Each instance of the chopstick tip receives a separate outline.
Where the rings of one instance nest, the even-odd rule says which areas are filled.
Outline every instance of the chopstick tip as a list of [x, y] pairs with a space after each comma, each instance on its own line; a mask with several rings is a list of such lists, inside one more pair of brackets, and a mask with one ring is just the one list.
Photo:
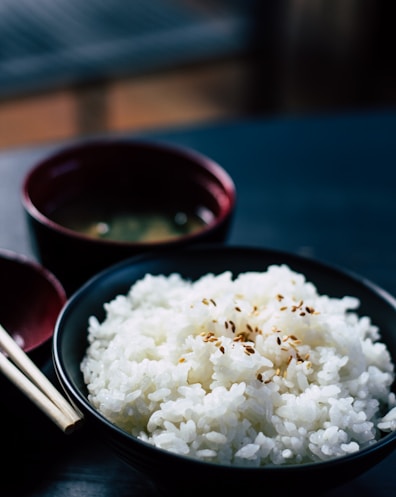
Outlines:
[[83, 416], [81, 416], [81, 417], [71, 423], [69, 423], [66, 425], [65, 425], [63, 430], [66, 435], [69, 435], [80, 429], [83, 426], [85, 422], [85, 420]]

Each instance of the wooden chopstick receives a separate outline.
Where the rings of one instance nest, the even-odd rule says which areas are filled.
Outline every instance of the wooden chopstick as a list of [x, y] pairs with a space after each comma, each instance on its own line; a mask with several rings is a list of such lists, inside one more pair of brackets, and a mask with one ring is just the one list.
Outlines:
[[0, 323], [0, 348], [3, 352], [0, 351], [0, 371], [11, 381], [33, 402], [61, 429], [66, 433], [70, 433], [80, 426], [84, 419], [83, 414], [69, 403], [7, 332]]

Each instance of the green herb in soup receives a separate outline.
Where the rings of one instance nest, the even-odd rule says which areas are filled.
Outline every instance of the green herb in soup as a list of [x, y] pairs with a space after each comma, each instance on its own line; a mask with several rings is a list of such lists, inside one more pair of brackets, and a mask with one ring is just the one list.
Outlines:
[[199, 215], [183, 212], [165, 213], [148, 210], [142, 211], [132, 211], [119, 208], [111, 210], [91, 205], [76, 204], [72, 207], [66, 206], [57, 209], [51, 216], [54, 221], [68, 228], [96, 238], [121, 241], [144, 242], [153, 242], [172, 239], [181, 236], [192, 233], [203, 228], [207, 224]]

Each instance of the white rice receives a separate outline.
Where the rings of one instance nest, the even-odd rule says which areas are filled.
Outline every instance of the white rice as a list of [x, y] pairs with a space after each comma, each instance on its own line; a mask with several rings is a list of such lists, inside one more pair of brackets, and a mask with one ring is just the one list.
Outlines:
[[156, 276], [148, 275], [133, 285], [127, 295], [121, 295], [105, 305], [106, 317], [101, 324], [94, 316], [89, 319], [89, 345], [81, 367], [89, 393], [89, 401], [110, 421], [142, 440], [172, 452], [212, 462], [250, 466], [291, 464], [325, 460], [355, 452], [374, 443], [380, 436], [380, 432], [396, 429], [396, 401], [390, 390], [394, 377], [394, 369], [390, 354], [380, 339], [379, 330], [367, 316], [359, 317], [356, 311], [360, 302], [351, 295], [340, 299], [318, 294], [314, 285], [285, 265], [272, 265], [266, 272], [245, 272], [234, 279], [230, 271], [219, 275], [207, 274], [195, 282], [187, 281], [177, 274]]

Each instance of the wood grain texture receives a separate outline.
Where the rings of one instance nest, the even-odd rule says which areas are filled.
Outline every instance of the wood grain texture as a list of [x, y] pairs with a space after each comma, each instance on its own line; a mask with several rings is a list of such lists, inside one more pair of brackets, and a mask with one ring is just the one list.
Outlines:
[[137, 131], [160, 127], [188, 124], [197, 122], [218, 120], [243, 115], [246, 92], [245, 88], [249, 77], [249, 64], [243, 60], [234, 59], [211, 63], [182, 67], [158, 73], [147, 74], [137, 77], [127, 77], [30, 95], [0, 101], [0, 149], [31, 145], [110, 131]]

